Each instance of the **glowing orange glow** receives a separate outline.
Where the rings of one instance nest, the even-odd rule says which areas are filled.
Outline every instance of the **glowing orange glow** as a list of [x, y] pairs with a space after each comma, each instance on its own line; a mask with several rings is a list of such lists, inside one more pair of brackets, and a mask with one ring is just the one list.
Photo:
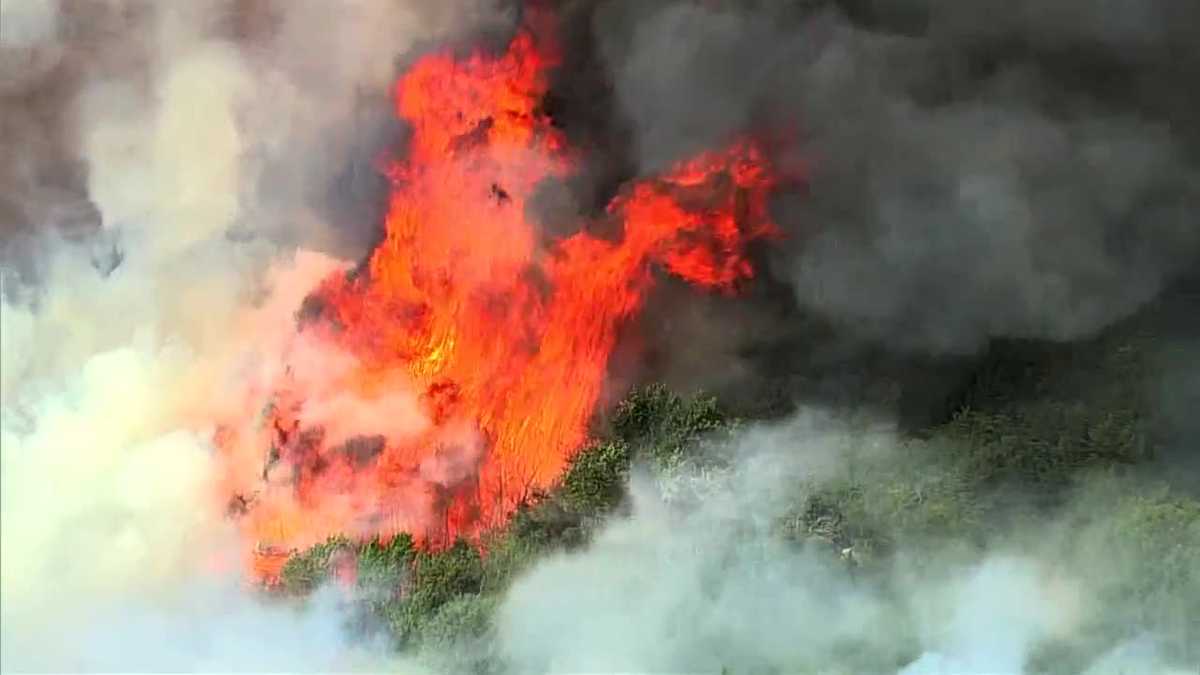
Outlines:
[[[362, 271], [330, 277], [313, 295], [301, 330], [306, 339], [352, 356], [353, 368], [318, 386], [350, 390], [356, 400], [378, 400], [394, 391], [409, 391], [420, 420], [393, 431], [364, 427], [354, 448], [304, 415], [314, 384], [280, 381], [258, 447], [274, 448], [264, 487], [242, 521], [251, 541], [287, 550], [308, 545], [336, 533], [390, 535], [404, 529], [425, 545], [442, 546], [458, 536], [472, 537], [505, 521], [522, 499], [553, 485], [586, 438], [587, 425], [599, 402], [609, 360], [621, 326], [642, 307], [657, 267], [709, 291], [730, 292], [754, 274], [744, 249], [747, 241], [776, 234], [765, 204], [776, 179], [757, 144], [747, 138], [679, 165], [664, 175], [629, 184], [603, 215], [621, 235], [613, 241], [581, 231], [555, 241], [542, 236], [526, 211], [540, 182], [571, 175], [579, 160], [540, 108], [557, 55], [543, 34], [520, 33], [501, 56], [478, 53], [464, 59], [438, 53], [420, 60], [396, 85], [396, 111], [412, 129], [405, 156], [387, 169], [393, 184], [384, 238]], [[256, 573], [264, 579], [279, 575], [280, 555], [258, 555]]]

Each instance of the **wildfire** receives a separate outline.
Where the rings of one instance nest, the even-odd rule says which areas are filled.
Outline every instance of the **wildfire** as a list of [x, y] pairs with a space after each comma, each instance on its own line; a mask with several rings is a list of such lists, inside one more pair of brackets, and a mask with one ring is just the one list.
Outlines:
[[[702, 288], [728, 293], [754, 273], [744, 251], [747, 241], [776, 234], [765, 205], [776, 178], [755, 142], [747, 138], [679, 165], [665, 175], [632, 183], [613, 200], [604, 216], [620, 235], [615, 241], [594, 236], [588, 227], [557, 241], [542, 237], [526, 210], [540, 182], [571, 175], [579, 159], [540, 108], [558, 54], [547, 33], [530, 29], [520, 32], [501, 56], [476, 53], [464, 59], [438, 53], [421, 59], [397, 82], [395, 111], [412, 128], [406, 154], [387, 169], [393, 184], [384, 239], [361, 271], [329, 277], [307, 300], [298, 341], [347, 355], [344, 365], [312, 376], [301, 351], [292, 357], [296, 369], [277, 385], [257, 443], [264, 453], [263, 486], [241, 519], [251, 541], [276, 546], [258, 558], [260, 576], [278, 574], [281, 550], [309, 545], [337, 533], [390, 535], [404, 529], [429, 546], [441, 546], [458, 536], [472, 537], [503, 522], [532, 491], [551, 487], [586, 439], [586, 427], [598, 404], [610, 354], [622, 324], [642, 306], [657, 266]], [[337, 396], [379, 411], [377, 429], [359, 421], [355, 406], [316, 408], [313, 402]], [[356, 436], [335, 427], [362, 424]]]

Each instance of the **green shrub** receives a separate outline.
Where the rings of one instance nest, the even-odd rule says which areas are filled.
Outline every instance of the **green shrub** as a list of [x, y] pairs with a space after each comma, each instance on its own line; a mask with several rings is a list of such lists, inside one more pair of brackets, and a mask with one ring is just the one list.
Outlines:
[[463, 594], [443, 604], [423, 623], [421, 633], [421, 642], [423, 646], [441, 650], [475, 642], [487, 636], [492, 626], [492, 617], [499, 602], [498, 596], [488, 595]]
[[423, 624], [419, 641], [421, 654], [438, 672], [455, 673], [471, 673], [478, 675], [506, 672], [501, 661], [495, 653], [494, 633], [492, 620], [500, 598], [493, 595], [463, 595], [448, 602]]
[[486, 593], [500, 593], [507, 589], [513, 578], [549, 552], [558, 549], [570, 549], [586, 542], [586, 530], [580, 514], [569, 510], [556, 498], [546, 498], [533, 505], [525, 506], [518, 510], [504, 529], [485, 538], [484, 549], [482, 590]]
[[660, 467], [675, 463], [696, 450], [696, 444], [707, 436], [730, 427], [731, 423], [721, 411], [715, 398], [707, 395], [699, 395], [689, 399], [674, 393], [662, 385], [652, 385], [633, 392], [617, 406], [610, 420], [611, 434], [618, 440], [627, 444], [640, 456], [644, 456]]
[[971, 480], [952, 470], [928, 470], [899, 480], [883, 480], [867, 487], [861, 492], [864, 502], [862, 507], [873, 531], [886, 533], [889, 540], [927, 542], [952, 538], [976, 538], [983, 517], [980, 501]]
[[285, 592], [295, 594], [309, 593], [324, 582], [328, 577], [333, 556], [339, 552], [352, 550], [354, 545], [344, 536], [335, 536], [320, 544], [314, 546], [303, 552], [292, 555], [285, 564], [281, 572], [280, 581]]
[[402, 533], [385, 542], [377, 538], [358, 545], [356, 558], [358, 586], [368, 589], [380, 589], [393, 588], [399, 584], [412, 564], [417, 554], [411, 535], [407, 533]]
[[1123, 573], [1112, 575], [1114, 583], [1106, 589], [1105, 597], [1112, 604], [1128, 608], [1123, 614], [1126, 621], [1160, 633], [1179, 650], [1200, 643], [1200, 501], [1174, 495], [1162, 488], [1159, 492], [1127, 495], [1117, 500], [1112, 518], [1098, 528], [1098, 540], [1093, 542], [1093, 548], [1108, 556], [1113, 567]]
[[646, 459], [653, 467], [661, 469], [676, 465], [688, 458], [701, 454], [704, 441], [721, 441], [735, 426], [721, 412], [714, 397], [701, 395], [688, 399], [672, 392], [661, 384], [636, 390], [619, 404], [609, 418], [607, 429], [612, 438], [587, 447], [576, 456], [565, 474], [555, 495], [567, 510], [593, 518], [609, 512], [623, 500], [630, 465], [636, 458]]
[[1081, 405], [1067, 405], [1050, 402], [1032, 410], [1013, 413], [986, 413], [969, 410], [961, 411], [939, 434], [938, 438], [959, 451], [959, 457], [951, 459], [966, 463], [962, 470], [975, 480], [1021, 484], [1045, 489], [1064, 485], [1080, 470], [1120, 464], [1133, 464], [1147, 459], [1149, 454], [1140, 431], [1138, 414], [1131, 410], [1092, 411]]
[[1111, 647], [1147, 634], [1152, 635], [1163, 656], [1180, 664], [1195, 663], [1200, 656], [1200, 548], [1200, 500], [1176, 494], [1164, 488], [1130, 491], [1131, 483], [1108, 473], [1090, 479], [1042, 553], [1044, 557], [1056, 558], [1091, 591], [1089, 621], [1068, 640], [1044, 644], [1034, 658], [1034, 671], [1077, 672]]
[[461, 596], [477, 594], [482, 590], [483, 568], [481, 556], [476, 548], [464, 540], [458, 540], [454, 545], [444, 551], [434, 552], [418, 552], [412, 564], [412, 572], [400, 597], [384, 610], [394, 636], [402, 644], [411, 644], [419, 642], [423, 628], [445, 604]]
[[839, 478], [807, 491], [781, 521], [782, 533], [791, 540], [821, 543], [839, 554], [851, 548], [854, 563], [859, 564], [878, 562], [902, 544], [910, 549], [933, 550], [942, 542], [954, 538], [976, 541], [983, 537], [985, 515], [982, 503], [971, 482], [955, 471], [935, 466], [922, 466], [916, 470], [901, 472], [880, 470]]
[[611, 441], [590, 446], [576, 455], [561, 482], [559, 493], [565, 505], [576, 513], [601, 514], [610, 510], [618, 504], [623, 496], [631, 458], [630, 447], [624, 441]]

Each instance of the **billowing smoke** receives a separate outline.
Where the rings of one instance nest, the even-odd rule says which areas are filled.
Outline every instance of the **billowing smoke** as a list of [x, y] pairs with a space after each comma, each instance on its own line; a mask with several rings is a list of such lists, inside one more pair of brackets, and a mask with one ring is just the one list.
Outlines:
[[[512, 13], [485, 0], [199, 0], [195, 2], [6, 0], [0, 3], [0, 443], [0, 651], [7, 670], [372, 670], [416, 667], [347, 637], [347, 597], [329, 587], [303, 602], [267, 601], [239, 585], [247, 561], [221, 509], [230, 492], [248, 492], [259, 474], [228, 476], [214, 460], [218, 419], [255, 424], [264, 392], [291, 365], [294, 381], [337, 382], [354, 357], [295, 337], [296, 311], [317, 282], [360, 261], [377, 240], [388, 185], [377, 169], [378, 154], [405, 139], [388, 99], [397, 71], [429, 46], [512, 28]], [[568, 22], [566, 46], [584, 45], [586, 68], [569, 52], [551, 113], [573, 140], [590, 135], [597, 158], [580, 183], [546, 197], [545, 229], [608, 201], [615, 177], [650, 174], [751, 128], [792, 138], [778, 164], [804, 172], [804, 192], [777, 196], [772, 211], [789, 235], [765, 254], [769, 281], [786, 290], [785, 319], [693, 304], [669, 314], [665, 349], [676, 370], [712, 369], [695, 378], [724, 382], [731, 367], [716, 359], [765, 334], [789, 333], [797, 316], [819, 319], [835, 344], [797, 357], [838, 364], [844, 344], [872, 343], [906, 354], [972, 354], [997, 337], [1080, 339], [1131, 314], [1195, 266], [1200, 241], [1200, 137], [1198, 9], [1187, 0], [1153, 3], [1019, 2], [613, 2], [558, 3]], [[1013, 524], [982, 544], [949, 538], [901, 540], [889, 565], [866, 572], [853, 545], [831, 561], [827, 543], [781, 542], [795, 500], [842, 482], [924, 470], [899, 435], [800, 416], [788, 424], [743, 434], [724, 468], [638, 476], [631, 485], [631, 515], [610, 522], [588, 546], [538, 563], [506, 595], [494, 620], [496, 659], [518, 672], [800, 668], [882, 672], [1020, 672], [1051, 642], [1071, 649], [1144, 608], [1111, 589], [1131, 587], [1153, 559], [1194, 560], [1191, 550], [1154, 548], [1109, 533], [1123, 519], [1102, 476], [1046, 522]], [[369, 400], [314, 386], [302, 413], [339, 443], [422, 431], [428, 422], [402, 382]], [[1162, 416], [1172, 428], [1172, 455], [1195, 466], [1195, 344], [1163, 356]], [[1179, 633], [1130, 634], [1077, 665], [1089, 672], [1167, 672]], [[442, 483], [460, 483], [459, 461], [421, 466]], [[595, 83], [611, 89], [612, 100], [586, 97]], [[1156, 628], [1178, 628], [1192, 617], [1167, 617]]]
[[826, 318], [844, 332], [903, 352], [971, 354], [996, 337], [1071, 339], [1087, 336], [1136, 310], [1196, 262], [1200, 238], [1194, 215], [1200, 199], [1200, 102], [1188, 84], [1200, 76], [1200, 51], [1194, 38], [1200, 10], [1185, 0], [1151, 3], [1029, 2], [897, 2], [793, 3], [605, 3], [593, 17], [602, 51], [611, 71], [615, 96], [632, 132], [636, 165], [647, 172], [739, 129], [775, 125], [794, 133], [809, 179], [804, 193], [779, 199], [775, 215], [789, 227], [790, 242], [771, 254], [770, 269], [808, 314]]
[[[1137, 537], [1112, 537], [1112, 528], [1131, 516], [1113, 497], [1132, 483], [1089, 482], [1058, 517], [1031, 525], [1001, 526], [983, 545], [953, 536], [953, 526], [895, 542], [898, 548], [883, 566], [870, 563], [871, 552], [852, 542], [837, 553], [825, 535], [793, 537], [795, 519], [811, 516], [821, 493], [840, 486], [878, 484], [862, 500], [868, 510], [897, 496], [897, 476], [938, 473], [921, 451], [880, 424], [869, 425], [809, 411], [782, 423], [745, 430], [728, 450], [738, 461], [723, 468], [690, 466], [633, 475], [628, 516], [611, 521], [584, 549], [548, 556], [513, 585], [497, 613], [497, 655], [515, 672], [888, 672], [915, 675], [958, 673], [1083, 672], [1183, 673], [1190, 662], [1165, 656], [1162, 646], [1187, 630], [1188, 617], [1144, 598], [1120, 598], [1113, 589], [1146, 581], [1167, 551], [1144, 549]], [[932, 513], [949, 506], [934, 477], [913, 498], [930, 501]], [[1139, 628], [1148, 608], [1168, 619], [1160, 634]], [[1090, 650], [1074, 661], [1053, 660], [1079, 644]], [[1194, 545], [1198, 531], [1177, 540], [1180, 548]], [[1110, 643], [1114, 623], [1127, 637]], [[1194, 561], [1195, 550], [1179, 551]], [[795, 504], [810, 504], [797, 514]]]
[[[360, 258], [373, 242], [383, 187], [373, 163], [389, 141], [387, 94], [399, 58], [464, 30], [504, 24], [505, 15], [473, 2], [322, 3], [208, 1], [177, 3], [14, 0], [0, 5], [0, 143], [0, 271], [2, 278], [2, 589], [3, 670], [192, 669], [337, 669], [382, 667], [378, 651], [357, 656], [346, 647], [338, 603], [319, 600], [310, 608], [264, 606], [238, 582], [245, 570], [232, 529], [222, 519], [222, 480], [214, 460], [214, 421], [245, 413], [248, 390], [277, 368], [302, 298], [322, 277]], [[334, 363], [335, 354], [313, 354], [309, 364]], [[358, 412], [331, 408], [347, 423]]]

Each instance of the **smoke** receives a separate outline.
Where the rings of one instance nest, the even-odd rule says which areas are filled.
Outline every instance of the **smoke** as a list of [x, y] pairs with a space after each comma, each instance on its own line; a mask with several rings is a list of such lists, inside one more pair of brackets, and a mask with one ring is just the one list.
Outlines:
[[[165, 608], [160, 600], [155, 606], [126, 605], [109, 618], [111, 626], [88, 630], [84, 651], [90, 655], [88, 667], [103, 671], [160, 672], [183, 669], [209, 672], [234, 670], [247, 672], [285, 669], [289, 672], [314, 672], [353, 668], [355, 652], [337, 618], [344, 610], [332, 589], [324, 589], [311, 599], [311, 606], [303, 613], [291, 607], [265, 607], [251, 600], [240, 587], [211, 583], [197, 586], [191, 595], [173, 598]], [[120, 647], [130, 633], [146, 640], [146, 647], [131, 652]]]
[[0, 43], [11, 48], [27, 47], [49, 40], [57, 29], [57, 3], [52, 1], [40, 2], [36, 0], [17, 0], [5, 5], [0, 16], [2, 23], [0, 30]]
[[[879, 599], [862, 594], [821, 558], [794, 551], [768, 535], [777, 498], [789, 479], [827, 473], [837, 453], [847, 447], [844, 438], [814, 432], [803, 458], [786, 463], [772, 456], [742, 457], [740, 471], [726, 475], [679, 473], [660, 485], [645, 477], [631, 483], [632, 515], [612, 523], [583, 552], [550, 557], [513, 585], [497, 616], [500, 651], [519, 671], [544, 672], [717, 672], [723, 665], [735, 668], [801, 668], [827, 660], [851, 636], [866, 635], [885, 617]], [[538, 639], [553, 629], [555, 640]]]
[[[322, 387], [351, 369], [344, 356], [291, 340], [301, 299], [317, 281], [361, 258], [375, 240], [386, 186], [375, 170], [376, 153], [404, 139], [386, 101], [397, 67], [427, 47], [469, 32], [506, 28], [512, 18], [481, 0], [340, 2], [260, 0], [178, 2], [5, 0], [0, 5], [0, 414], [0, 631], [4, 670], [340, 670], [412, 667], [346, 642], [342, 598], [330, 589], [303, 606], [266, 603], [233, 581], [243, 571], [235, 535], [219, 514], [228, 490], [259, 479], [258, 454], [233, 458], [245, 476], [219, 473], [213, 420], [253, 420], [261, 389], [292, 364], [311, 416], [348, 444], [361, 433], [398, 434], [424, 426], [403, 383], [383, 383], [384, 396], [360, 401]], [[1200, 71], [1189, 3], [1022, 3], [1020, 11], [987, 3], [913, 2], [861, 3], [837, 13], [671, 3], [610, 2], [592, 18], [639, 171], [649, 172], [755, 124], [798, 128], [809, 194], [781, 199], [775, 209], [793, 236], [769, 269], [790, 286], [798, 305], [858, 336], [907, 350], [968, 353], [996, 335], [1068, 339], [1091, 333], [1141, 306], [1196, 260], [1197, 106], [1189, 84]], [[518, 582], [500, 610], [499, 632], [504, 658], [527, 670], [828, 666], [839, 662], [910, 672], [1021, 669], [1045, 641], [1074, 641], [1112, 612], [1089, 602], [1116, 580], [1135, 578], [1158, 550], [1112, 549], [1101, 534], [1116, 516], [1093, 498], [1052, 524], [1057, 532], [1097, 533], [1082, 554], [1017, 530], [975, 556], [941, 541], [922, 553], [950, 561], [933, 567], [900, 563], [860, 584], [855, 566], [773, 538], [790, 478], [814, 488], [837, 479], [862, 438], [803, 421], [746, 437], [737, 469], [634, 483], [632, 518], [615, 521], [584, 551], [554, 556]], [[1105, 651], [1093, 672], [1157, 666], [1158, 638], [1151, 633]], [[468, 437], [455, 455], [422, 467], [430, 480], [456, 483], [479, 447]], [[870, 436], [888, 458], [896, 452], [887, 434]]]
[[[327, 274], [355, 263], [374, 241], [383, 192], [373, 164], [399, 130], [388, 128], [387, 92], [399, 58], [436, 41], [508, 19], [482, 2], [340, 2], [336, 12], [323, 2], [6, 2], [0, 8], [0, 135], [6, 151], [0, 162], [0, 376], [2, 458], [2, 604], [3, 670], [373, 669], [400, 666], [372, 648], [358, 653], [345, 641], [343, 603], [320, 597], [305, 607], [271, 606], [236, 581], [245, 571], [236, 535], [222, 514], [230, 478], [216, 462], [215, 420], [252, 422], [261, 387], [283, 369], [301, 300]], [[371, 408], [332, 397], [313, 401], [350, 428], [361, 429], [397, 402], [398, 392]], [[340, 363], [338, 354], [306, 353], [308, 367]], [[421, 423], [394, 416], [387, 423]]]
[[1183, 672], [1185, 664], [1167, 657], [1161, 646], [1172, 630], [1186, 630], [1187, 615], [1172, 616], [1161, 636], [1144, 627], [1133, 600], [1115, 600], [1114, 587], [1147, 581], [1164, 552], [1140, 549], [1141, 541], [1110, 536], [1111, 527], [1132, 515], [1103, 496], [1132, 488], [1130, 483], [1091, 482], [1058, 516], [1033, 524], [1000, 526], [981, 544], [946, 532], [932, 537], [905, 536], [882, 564], [856, 542], [846, 548], [818, 537], [795, 538], [785, 535], [796, 504], [848, 481], [860, 486], [881, 485], [867, 500], [885, 500], [899, 487], [889, 481], [910, 471], [934, 473], [923, 455], [884, 427], [808, 412], [779, 425], [747, 429], [730, 451], [737, 461], [723, 468], [688, 467], [636, 474], [630, 484], [631, 513], [611, 521], [584, 549], [548, 556], [514, 583], [496, 617], [497, 652], [513, 672], [899, 672], [903, 674], [1061, 672]]
[[1155, 439], [1159, 444], [1163, 477], [1182, 489], [1194, 492], [1200, 472], [1200, 424], [1194, 412], [1200, 405], [1200, 314], [1195, 311], [1200, 295], [1193, 279], [1163, 303], [1162, 319], [1152, 330], [1169, 337], [1154, 355], [1153, 368], [1161, 375], [1150, 382], [1148, 397], [1152, 404]]
[[1200, 75], [1200, 51], [1187, 33], [1200, 19], [1192, 2], [1133, 3], [954, 3], [911, 1], [870, 3], [792, 3], [607, 3], [593, 16], [602, 54], [611, 69], [615, 102], [629, 124], [638, 169], [650, 171], [745, 128], [790, 129], [808, 177], [805, 192], [778, 199], [775, 210], [790, 239], [770, 256], [770, 273], [791, 286], [798, 307], [835, 325], [842, 335], [876, 341], [897, 352], [951, 354], [974, 353], [992, 337], [1068, 340], [1088, 336], [1135, 311], [1197, 261], [1200, 233], [1192, 216], [1200, 199], [1200, 101], [1186, 84]]

